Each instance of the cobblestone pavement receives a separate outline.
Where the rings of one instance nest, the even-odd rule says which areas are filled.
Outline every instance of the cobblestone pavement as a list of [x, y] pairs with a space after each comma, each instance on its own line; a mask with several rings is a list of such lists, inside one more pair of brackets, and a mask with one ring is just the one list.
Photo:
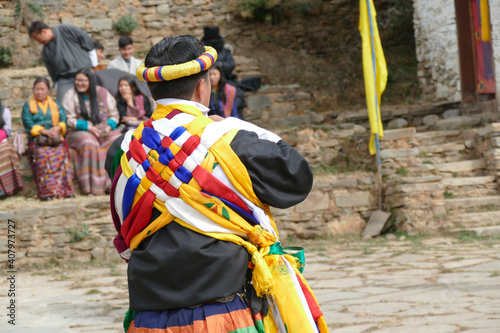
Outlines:
[[[337, 333], [358, 332], [500, 332], [500, 244], [497, 239], [437, 237], [422, 238], [406, 236], [406, 239], [389, 240], [382, 238], [363, 241], [355, 236], [304, 242], [292, 241], [293, 245], [303, 245], [306, 249], [306, 263], [305, 275], [319, 300], [330, 330]], [[121, 323], [128, 304], [124, 263], [108, 265], [78, 265], [74, 263], [65, 263], [57, 266], [48, 264], [45, 268], [26, 268], [19, 271], [16, 282], [16, 326], [8, 325], [6, 314], [9, 300], [7, 296], [8, 283], [3, 277], [0, 284], [0, 297], [1, 311], [0, 332], [122, 332]]]

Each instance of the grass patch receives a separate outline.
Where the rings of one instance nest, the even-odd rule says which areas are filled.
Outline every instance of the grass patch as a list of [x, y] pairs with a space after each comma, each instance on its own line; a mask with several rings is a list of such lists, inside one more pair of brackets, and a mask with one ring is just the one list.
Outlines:
[[95, 289], [94, 288], [89, 290], [84, 294], [86, 295], [99, 294], [103, 292], [99, 291], [101, 290]]

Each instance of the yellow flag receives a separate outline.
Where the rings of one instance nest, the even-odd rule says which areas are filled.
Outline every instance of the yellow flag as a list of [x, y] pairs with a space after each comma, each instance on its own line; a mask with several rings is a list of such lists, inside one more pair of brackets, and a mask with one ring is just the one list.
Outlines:
[[385, 89], [387, 81], [387, 67], [380, 39], [376, 18], [376, 13], [372, 0], [360, 0], [360, 9], [359, 28], [362, 40], [362, 58], [364, 77], [366, 100], [371, 131], [371, 136], [369, 146], [369, 150], [372, 155], [376, 153], [375, 140], [375, 134], [379, 133], [379, 138], [383, 138], [383, 128], [380, 115], [380, 102], [381, 96]]

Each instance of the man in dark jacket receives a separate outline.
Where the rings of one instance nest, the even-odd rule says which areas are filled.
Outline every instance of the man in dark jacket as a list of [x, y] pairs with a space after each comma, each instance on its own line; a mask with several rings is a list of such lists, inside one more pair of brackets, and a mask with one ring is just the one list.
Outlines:
[[40, 21], [34, 21], [29, 27], [29, 36], [39, 43], [44, 45], [42, 52], [42, 59], [53, 82], [57, 90], [57, 100], [62, 101], [64, 95], [70, 88], [74, 86], [74, 78], [76, 73], [79, 69], [94, 67], [98, 65], [98, 61], [92, 38], [84, 31], [72, 24], [63, 24], [52, 28]]

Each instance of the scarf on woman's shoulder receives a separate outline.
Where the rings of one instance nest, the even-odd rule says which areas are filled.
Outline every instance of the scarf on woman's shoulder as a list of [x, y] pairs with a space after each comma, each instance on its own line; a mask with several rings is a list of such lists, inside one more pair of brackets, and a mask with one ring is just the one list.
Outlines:
[[29, 109], [31, 114], [37, 114], [41, 110], [45, 116], [48, 110], [50, 110], [51, 114], [52, 125], [57, 126], [59, 122], [60, 118], [59, 112], [59, 108], [55, 100], [48, 95], [44, 102], [40, 102], [32, 95], [28, 101]]

